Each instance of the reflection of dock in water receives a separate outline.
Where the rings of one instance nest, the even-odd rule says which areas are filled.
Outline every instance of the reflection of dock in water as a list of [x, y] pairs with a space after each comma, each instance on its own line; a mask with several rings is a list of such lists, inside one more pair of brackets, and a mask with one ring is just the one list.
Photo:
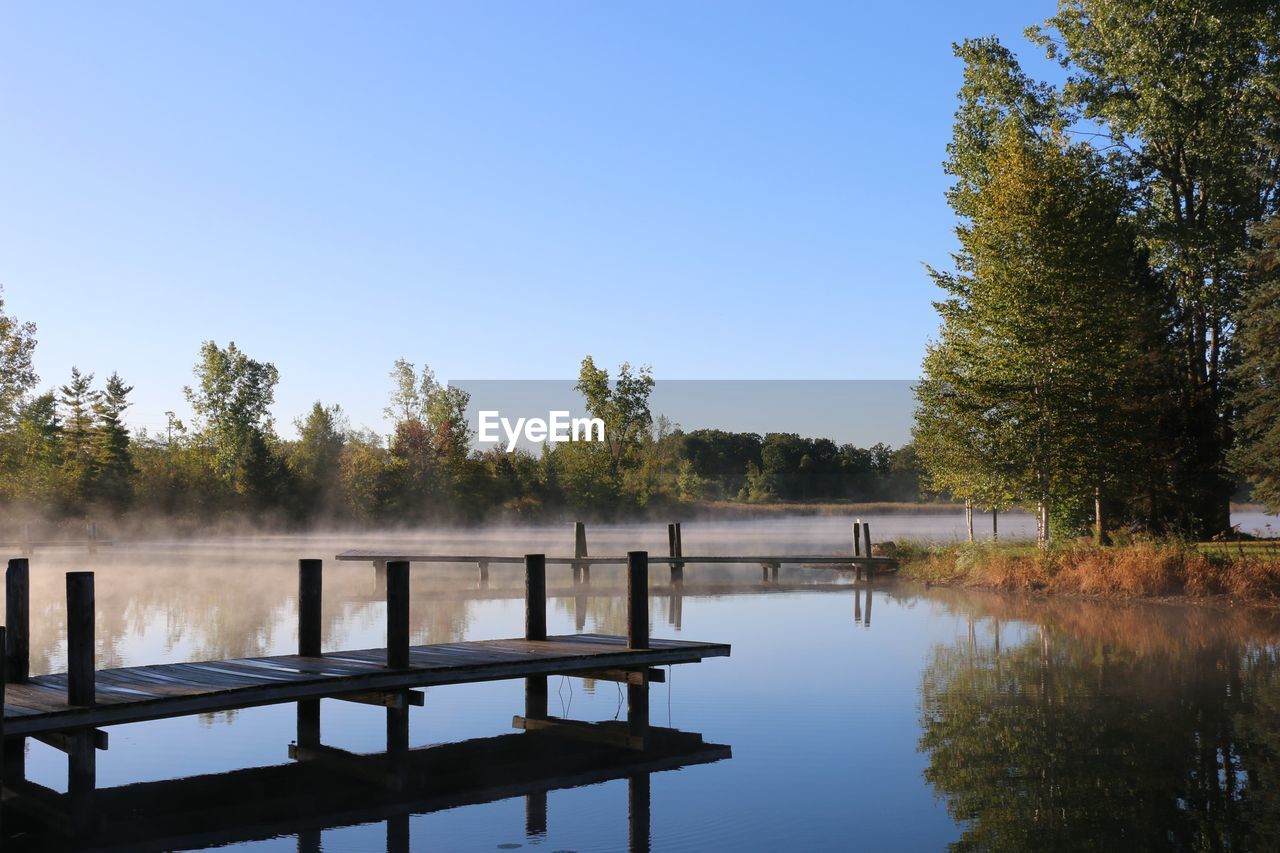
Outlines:
[[[95, 796], [94, 830], [81, 841], [93, 850], [155, 851], [200, 848], [296, 834], [299, 851], [319, 851], [322, 830], [385, 821], [388, 851], [410, 851], [409, 816], [523, 796], [527, 799], [524, 831], [533, 836], [548, 831], [547, 792], [627, 778], [630, 791], [627, 820], [632, 849], [648, 851], [650, 774], [731, 758], [731, 747], [705, 743], [700, 735], [651, 726], [648, 746], [640, 751], [585, 741], [566, 750], [564, 740], [553, 732], [528, 732], [406, 750], [399, 759], [389, 754], [359, 755], [328, 748], [311, 751], [296, 763], [100, 789]], [[19, 851], [48, 849], [31, 831], [40, 825], [38, 818], [66, 812], [68, 797], [28, 781], [14, 787], [27, 808], [6, 816], [3, 849]]]

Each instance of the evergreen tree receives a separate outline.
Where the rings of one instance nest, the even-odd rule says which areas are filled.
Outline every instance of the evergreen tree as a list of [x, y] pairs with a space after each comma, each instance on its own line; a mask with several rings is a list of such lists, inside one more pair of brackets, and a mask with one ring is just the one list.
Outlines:
[[98, 473], [98, 461], [96, 457], [97, 429], [94, 418], [94, 410], [100, 399], [100, 393], [92, 388], [93, 373], [83, 374], [73, 366], [70, 381], [59, 389], [59, 401], [62, 408], [62, 439], [61, 466], [65, 489], [65, 500], [68, 507], [82, 508], [93, 496], [93, 486]]
[[94, 494], [111, 508], [119, 511], [129, 508], [133, 498], [133, 480], [136, 470], [133, 460], [129, 433], [122, 420], [123, 413], [130, 405], [127, 398], [133, 387], [126, 385], [118, 373], [113, 372], [106, 382], [104, 391], [96, 398], [93, 408], [96, 421], [93, 437], [93, 456], [95, 472]]
[[1280, 216], [1269, 220], [1256, 230], [1260, 245], [1251, 258], [1250, 269], [1255, 279], [1250, 297], [1241, 315], [1236, 339], [1241, 359], [1235, 371], [1238, 384], [1237, 401], [1241, 410], [1236, 446], [1232, 456], [1233, 468], [1252, 483], [1254, 498], [1261, 501], [1271, 513], [1280, 513]]

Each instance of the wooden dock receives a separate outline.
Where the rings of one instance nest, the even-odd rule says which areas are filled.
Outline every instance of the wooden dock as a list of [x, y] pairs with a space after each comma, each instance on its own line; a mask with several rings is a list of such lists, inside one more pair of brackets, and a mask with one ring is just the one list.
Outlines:
[[584, 634], [550, 637], [539, 642], [522, 639], [489, 640], [409, 647], [408, 667], [388, 669], [385, 649], [331, 652], [314, 657], [288, 655], [97, 670], [93, 703], [83, 707], [67, 702], [68, 675], [64, 673], [33, 677], [24, 682], [6, 686], [4, 736], [30, 736], [80, 727], [108, 726], [317, 698], [553, 674], [591, 673], [598, 670], [619, 670], [698, 662], [705, 658], [729, 655], [728, 645], [653, 638], [648, 649], [628, 649], [625, 638]]
[[[683, 553], [681, 523], [668, 524], [669, 555], [665, 556], [649, 555], [649, 563], [666, 563], [670, 568], [671, 583], [683, 583], [683, 570], [688, 564], [757, 565], [761, 567], [763, 580], [777, 582], [782, 565], [852, 571], [858, 579], [890, 574], [898, 570], [898, 560], [887, 556], [873, 556], [869, 523], [858, 521], [853, 524], [853, 553], [848, 555], [773, 554], [769, 555], [688, 555]], [[476, 565], [481, 583], [487, 582], [490, 565], [517, 564], [523, 561], [522, 557], [510, 555], [449, 554], [429, 554], [413, 551], [382, 549], [351, 549], [335, 555], [338, 561], [370, 562], [379, 571], [390, 561], [468, 565]], [[574, 583], [589, 583], [592, 565], [626, 565], [628, 558], [620, 555], [588, 556], [585, 524], [577, 521], [574, 525], [574, 556], [546, 556], [546, 564], [572, 566]]]
[[[424, 703], [415, 688], [517, 678], [525, 680], [525, 714], [514, 717], [514, 727], [643, 751], [650, 746], [648, 685], [662, 676], [660, 665], [691, 663], [731, 653], [725, 644], [651, 638], [648, 607], [648, 560], [646, 552], [631, 552], [627, 559], [627, 636], [547, 636], [545, 558], [537, 553], [525, 557], [525, 636], [521, 638], [410, 646], [410, 572], [406, 560], [385, 564], [386, 648], [327, 652], [321, 649], [322, 561], [300, 560], [298, 654], [95, 670], [94, 579], [92, 572], [67, 572], [67, 672], [33, 677], [29, 673], [29, 560], [11, 559], [6, 576], [6, 626], [0, 629], [5, 664], [0, 669], [0, 745], [0, 783], [7, 798], [26, 785], [23, 738], [34, 737], [69, 754], [68, 813], [50, 821], [84, 835], [95, 825], [95, 750], [108, 748], [108, 735], [98, 727], [280, 703], [297, 704], [297, 738], [292, 755], [300, 760], [331, 755], [321, 743], [320, 699], [329, 698], [383, 706], [387, 714], [387, 749], [403, 786], [410, 706]], [[621, 730], [550, 717], [547, 710], [547, 676], [564, 675], [615, 681], [626, 685], [628, 715]]]

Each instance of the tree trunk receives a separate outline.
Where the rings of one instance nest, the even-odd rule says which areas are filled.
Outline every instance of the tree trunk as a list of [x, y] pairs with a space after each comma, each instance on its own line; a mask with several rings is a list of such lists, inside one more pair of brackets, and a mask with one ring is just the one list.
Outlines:
[[1095, 506], [1095, 543], [1100, 546], [1104, 544], [1105, 535], [1103, 521], [1101, 491], [1100, 487], [1096, 486], [1094, 498]]

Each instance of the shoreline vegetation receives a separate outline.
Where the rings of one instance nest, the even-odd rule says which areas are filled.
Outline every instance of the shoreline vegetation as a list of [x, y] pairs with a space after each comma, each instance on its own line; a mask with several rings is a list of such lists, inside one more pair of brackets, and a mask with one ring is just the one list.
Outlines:
[[981, 542], [931, 546], [915, 543], [897, 543], [892, 549], [902, 565], [898, 577], [932, 586], [949, 586], [999, 591], [1119, 599], [1177, 599], [1190, 602], [1227, 601], [1280, 606], [1280, 539], [1259, 539], [1196, 543], [1170, 539], [1150, 539], [1103, 546], [1079, 543], [1042, 550], [1030, 542]]

